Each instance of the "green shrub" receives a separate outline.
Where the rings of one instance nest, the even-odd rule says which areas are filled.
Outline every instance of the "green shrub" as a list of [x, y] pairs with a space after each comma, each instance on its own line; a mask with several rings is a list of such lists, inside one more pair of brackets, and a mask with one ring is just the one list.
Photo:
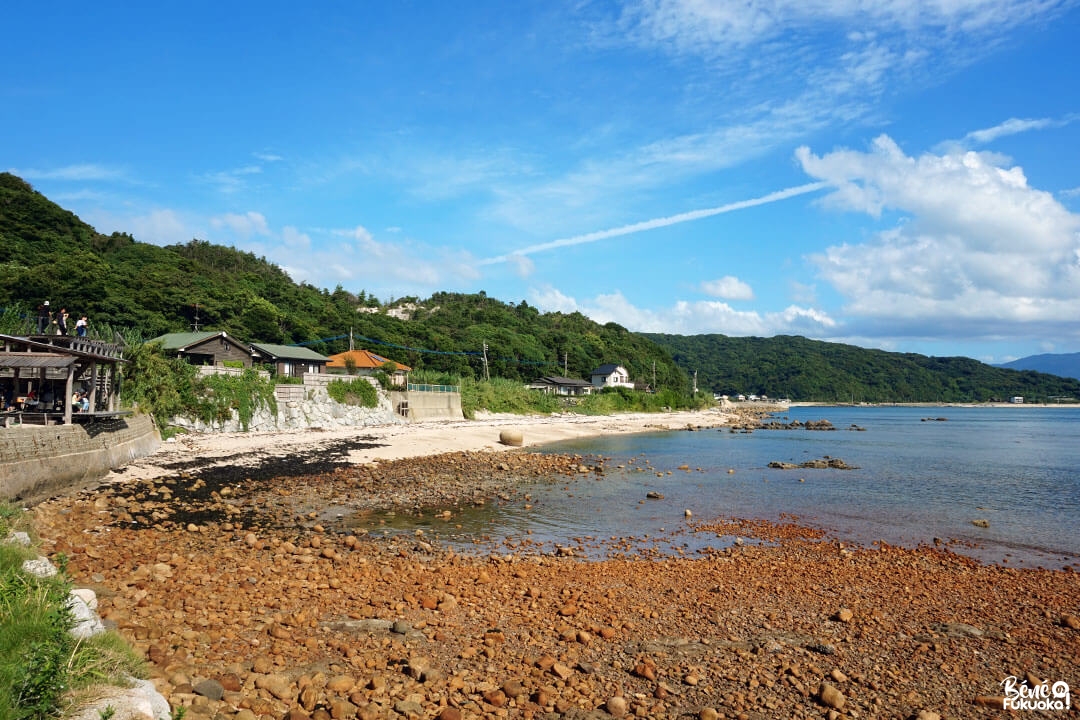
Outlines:
[[350, 380], [333, 380], [327, 386], [327, 392], [332, 399], [342, 404], [355, 405], [370, 408], [378, 407], [378, 395], [374, 386], [366, 378], [360, 377]]
[[527, 388], [521, 381], [498, 378], [494, 378], [489, 381], [480, 381], [464, 378], [459, 381], [461, 385], [461, 398], [463, 413], [466, 418], [474, 419], [477, 409], [495, 413], [532, 414], [549, 414], [560, 411], [562, 407], [559, 399], [552, 395]]
[[121, 388], [121, 397], [124, 402], [152, 415], [160, 428], [165, 428], [172, 417], [179, 416], [196, 418], [208, 423], [220, 423], [231, 419], [231, 411], [236, 410], [242, 426], [246, 430], [256, 409], [267, 407], [273, 412], [277, 410], [272, 381], [261, 377], [255, 368], [248, 368], [240, 375], [211, 375], [199, 377], [196, 368], [180, 358], [167, 358], [159, 343], [145, 344], [133, 343], [125, 347], [124, 379]]
[[125, 347], [124, 355], [127, 362], [122, 368], [121, 400], [129, 406], [134, 406], [153, 416], [159, 428], [164, 428], [171, 417], [182, 414], [196, 405], [195, 384], [196, 369], [184, 360], [166, 357], [159, 343], [132, 343]]

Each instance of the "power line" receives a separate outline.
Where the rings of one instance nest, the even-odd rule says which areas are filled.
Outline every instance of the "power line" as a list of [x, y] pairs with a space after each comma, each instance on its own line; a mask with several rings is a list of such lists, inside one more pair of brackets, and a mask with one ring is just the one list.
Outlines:
[[[349, 338], [375, 344], [419, 353], [454, 356], [481, 357], [487, 362], [486, 353], [488, 347], [485, 341], [482, 351], [444, 351], [412, 347], [388, 342], [354, 334], [342, 334], [335, 336], [296, 343], [292, 343], [291, 346], [304, 346], [329, 342], [340, 339]], [[559, 362], [523, 360], [511, 357], [490, 358], [490, 360], [528, 365], [559, 365]]]

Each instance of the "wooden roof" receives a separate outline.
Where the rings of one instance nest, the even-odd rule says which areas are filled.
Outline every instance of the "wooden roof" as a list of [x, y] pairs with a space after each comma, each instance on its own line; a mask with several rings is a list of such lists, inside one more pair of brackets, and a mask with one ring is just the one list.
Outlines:
[[[93, 361], [113, 364], [127, 362], [122, 358], [123, 349], [122, 345], [72, 336], [41, 336], [31, 337], [13, 336], [0, 334], [0, 367], [66, 367], [75, 361]], [[61, 361], [56, 358], [72, 359], [69, 361]], [[22, 361], [19, 357], [29, 358]]]
[[48, 353], [6, 353], [0, 352], [0, 367], [9, 368], [66, 368], [78, 361], [77, 357], [70, 355], [60, 355]]

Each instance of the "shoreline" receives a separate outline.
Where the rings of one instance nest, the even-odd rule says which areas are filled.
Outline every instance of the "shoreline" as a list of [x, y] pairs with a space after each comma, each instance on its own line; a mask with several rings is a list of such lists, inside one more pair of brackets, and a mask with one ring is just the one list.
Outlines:
[[[96, 591], [100, 616], [147, 658], [154, 687], [191, 720], [275, 720], [514, 717], [575, 719], [638, 716], [670, 718], [972, 717], [1002, 707], [1001, 682], [1009, 676], [1075, 683], [1075, 644], [1080, 641], [1080, 575], [1067, 571], [987, 566], [943, 548], [862, 547], [816, 537], [797, 525], [719, 519], [700, 531], [761, 538], [691, 558], [634, 553], [589, 561], [561, 549], [538, 551], [523, 543], [472, 556], [446, 547], [430, 534], [351, 533], [329, 517], [339, 504], [391, 498], [403, 512], [416, 511], [411, 498], [441, 496], [433, 517], [449, 523], [472, 502], [529, 502], [527, 487], [511, 498], [506, 482], [556, 477], [560, 486], [589, 481], [597, 459], [518, 452], [498, 441], [500, 429], [521, 429], [525, 447], [579, 437], [726, 425], [739, 415], [712, 412], [528, 418], [499, 416], [455, 423], [179, 439], [90, 492], [47, 500], [34, 510], [45, 554], [64, 557], [73, 582]], [[304, 473], [295, 481], [275, 482], [277, 468], [290, 465]]]
[[[174, 468], [185, 463], [193, 467], [208, 467], [222, 463], [238, 463], [250, 466], [298, 453], [312, 453], [348, 440], [363, 440], [363, 447], [350, 449], [344, 459], [356, 464], [426, 457], [455, 452], [501, 452], [544, 445], [562, 441], [611, 434], [627, 434], [684, 430], [688, 427], [712, 428], [725, 426], [748, 415], [759, 417], [767, 411], [761, 407], [730, 410], [678, 411], [666, 413], [633, 413], [599, 416], [568, 414], [548, 416], [523, 416], [508, 414], [484, 414], [473, 420], [434, 421], [406, 424], [327, 429], [316, 428], [271, 432], [182, 434], [162, 443], [156, 452], [109, 473], [97, 482], [102, 485], [159, 478], [175, 472]], [[502, 430], [519, 430], [522, 434], [522, 446], [502, 445], [499, 436]]]

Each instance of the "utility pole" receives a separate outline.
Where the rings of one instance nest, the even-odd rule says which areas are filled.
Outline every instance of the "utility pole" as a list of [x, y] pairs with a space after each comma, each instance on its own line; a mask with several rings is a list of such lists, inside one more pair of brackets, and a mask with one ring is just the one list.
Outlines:
[[652, 363], [652, 386], [653, 392], [656, 392], [656, 363], [655, 358]]
[[485, 380], [489, 381], [490, 379], [489, 371], [487, 354], [488, 346], [485, 341], [483, 344], [483, 356], [484, 372]]
[[567, 366], [568, 360], [568, 353], [564, 352], [564, 377], [567, 377], [568, 369], [567, 371], [568, 364]]
[[194, 303], [194, 319], [193, 328], [194, 332], [199, 332], [199, 320], [198, 311], [199, 307], [198, 303]]
[[694, 370], [693, 377], [693, 394], [696, 395], [698, 391], [697, 380], [697, 370]]
[[355, 350], [354, 349], [353, 328], [351, 327], [350, 326], [349, 341], [349, 350], [351, 351]]

